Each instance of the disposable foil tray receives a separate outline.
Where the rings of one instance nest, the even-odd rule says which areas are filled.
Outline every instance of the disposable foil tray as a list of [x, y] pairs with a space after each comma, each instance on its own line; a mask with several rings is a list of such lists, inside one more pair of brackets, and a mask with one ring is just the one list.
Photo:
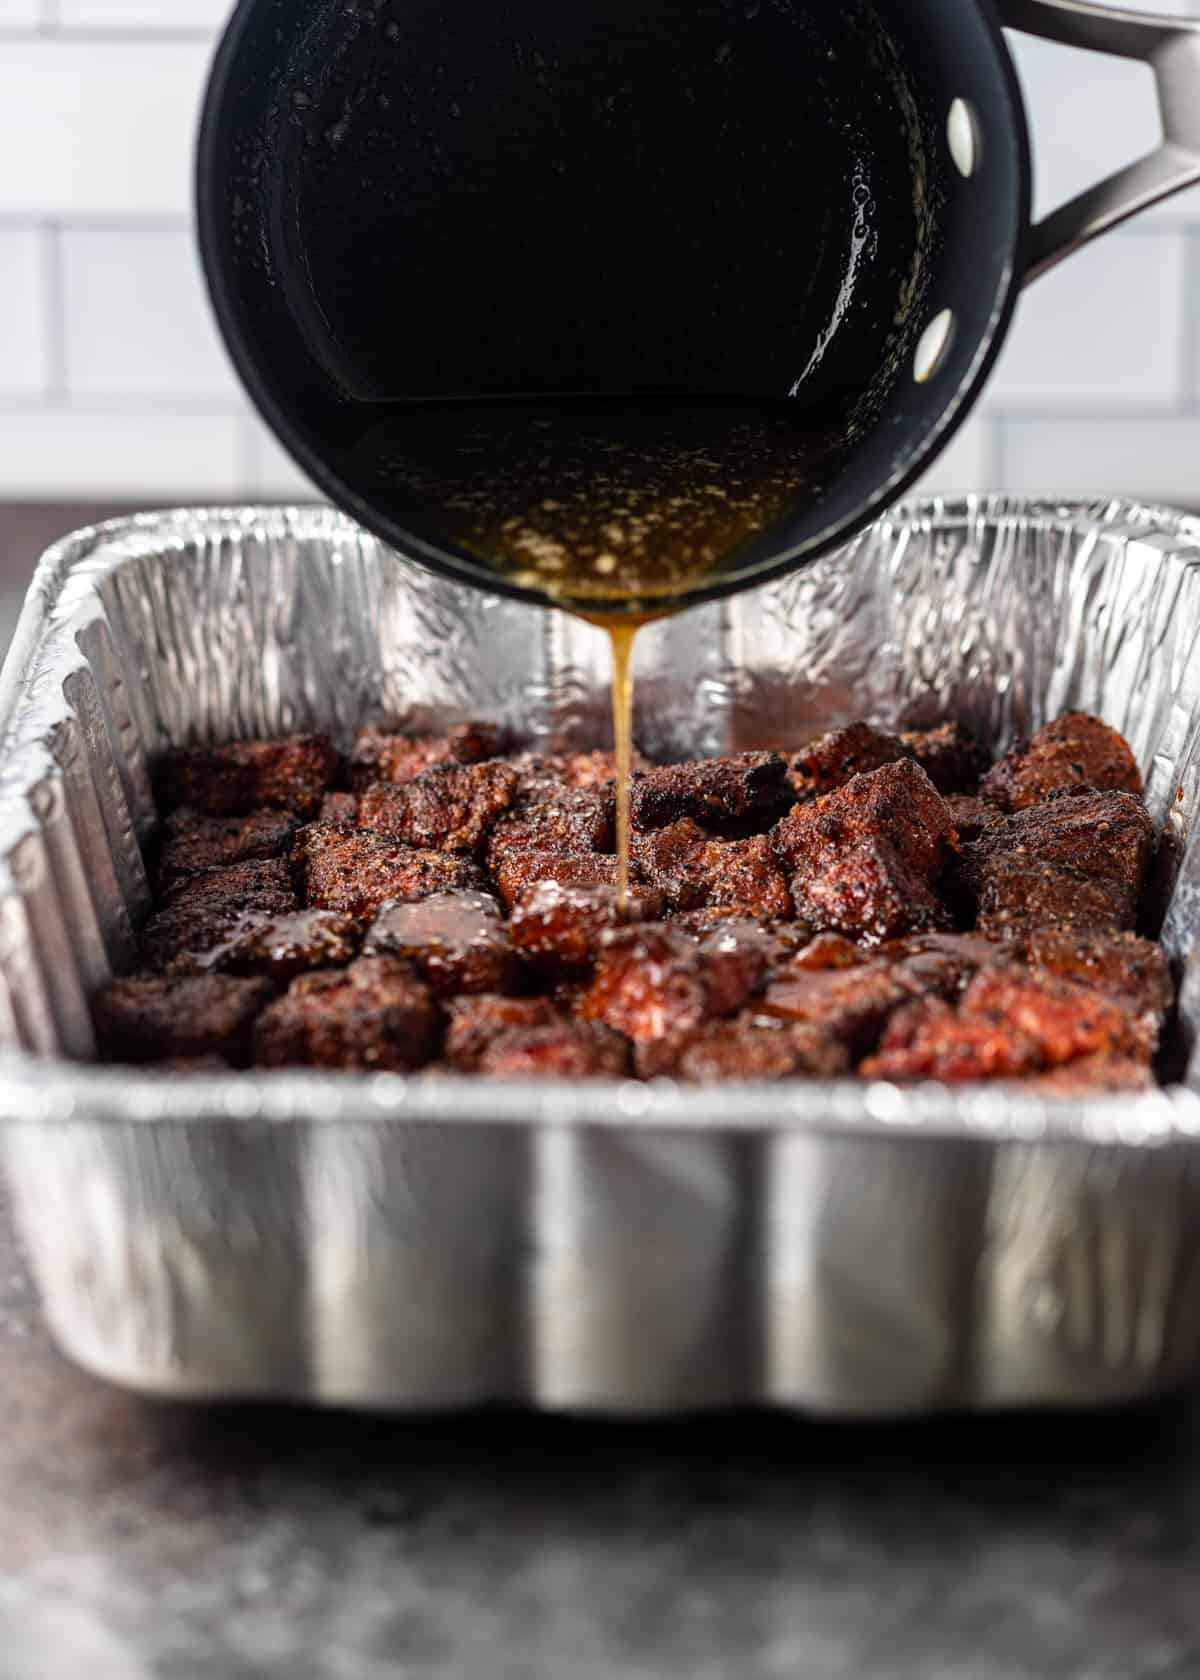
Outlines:
[[322, 726], [345, 740], [360, 722], [385, 717], [415, 728], [483, 714], [549, 746], [607, 741], [607, 647], [586, 625], [452, 587], [409, 565], [331, 512], [245, 509], [148, 515], [75, 535], [41, 562], [0, 685], [0, 1107], [12, 1193], [50, 1324], [65, 1351], [95, 1373], [145, 1391], [409, 1409], [499, 1401], [636, 1414], [754, 1402], [847, 1415], [1118, 1401], [1185, 1384], [1200, 1368], [1200, 1112], [1192, 1054], [1200, 994], [1193, 959], [1200, 916], [1200, 658], [1200, 523], [1125, 503], [1031, 503], [997, 498], [909, 503], [841, 553], [786, 581], [647, 630], [639, 652], [638, 737], [648, 752], [668, 756], [789, 745], [855, 715], [911, 725], [957, 716], [996, 746], [1070, 706], [1095, 711], [1126, 732], [1145, 771], [1160, 847], [1164, 939], [1182, 981], [1176, 1086], [1138, 1096], [1059, 1099], [1005, 1087], [952, 1090], [837, 1081], [690, 1089], [667, 1083], [534, 1084], [288, 1073], [181, 1076], [90, 1067], [89, 991], [132, 959], [134, 930], [150, 902], [141, 849], [156, 824], [149, 769], [157, 753], [185, 743]]

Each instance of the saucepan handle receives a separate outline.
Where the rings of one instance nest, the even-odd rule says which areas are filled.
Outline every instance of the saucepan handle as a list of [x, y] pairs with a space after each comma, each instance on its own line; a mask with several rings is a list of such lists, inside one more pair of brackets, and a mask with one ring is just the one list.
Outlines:
[[1200, 22], [1136, 14], [1083, 0], [1000, 0], [1001, 20], [1005, 26], [1066, 45], [1143, 61], [1155, 71], [1164, 138], [1157, 149], [1084, 191], [1034, 225], [1026, 280], [1035, 279], [1081, 246], [1148, 207], [1200, 181]]

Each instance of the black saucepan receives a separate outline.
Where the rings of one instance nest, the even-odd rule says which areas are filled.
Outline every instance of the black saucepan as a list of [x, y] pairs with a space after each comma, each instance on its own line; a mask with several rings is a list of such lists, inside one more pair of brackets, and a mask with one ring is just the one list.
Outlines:
[[[214, 63], [198, 158], [199, 239], [218, 321], [249, 394], [298, 464], [333, 501], [400, 550], [462, 580], [523, 593], [424, 526], [383, 506], [353, 464], [356, 444], [389, 403], [486, 395], [649, 391], [792, 398], [808, 412], [837, 415], [851, 443], [828, 487], [689, 599], [721, 594], [801, 563], [860, 530], [929, 465], [974, 404], [1007, 332], [1021, 283], [1096, 233], [1200, 177], [1200, 24], [1143, 18], [1068, 0], [722, 0], [240, 0]], [[1167, 136], [1161, 149], [1032, 227], [1029, 137], [1003, 25], [1153, 64]]]

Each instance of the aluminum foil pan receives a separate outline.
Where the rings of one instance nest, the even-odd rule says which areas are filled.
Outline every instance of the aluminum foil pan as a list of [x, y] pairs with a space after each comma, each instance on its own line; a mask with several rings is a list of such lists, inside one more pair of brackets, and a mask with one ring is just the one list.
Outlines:
[[597, 744], [607, 737], [606, 647], [597, 632], [561, 617], [458, 590], [408, 565], [333, 513], [252, 509], [149, 515], [73, 536], [41, 563], [0, 686], [0, 1108], [14, 1198], [52, 1329], [66, 1352], [98, 1374], [149, 1392], [410, 1408], [505, 1400], [558, 1408], [651, 1412], [754, 1401], [848, 1415], [1124, 1400], [1188, 1382], [1200, 1368], [1200, 1112], [1193, 1052], [1200, 1004], [1194, 954], [1200, 919], [1200, 522], [1130, 503], [1030, 503], [998, 498], [907, 504], [844, 552], [789, 580], [650, 630], [640, 650], [639, 739], [660, 755], [789, 744], [850, 715], [911, 724], [958, 715], [996, 744], [1071, 705], [1096, 710], [1127, 733], [1143, 766], [1162, 844], [1164, 937], [1182, 978], [1178, 1086], [1141, 1096], [1086, 1100], [839, 1082], [691, 1090], [664, 1084], [530, 1085], [294, 1073], [190, 1078], [89, 1067], [88, 989], [126, 962], [149, 895], [139, 847], [156, 822], [147, 765], [170, 744], [320, 725], [342, 733], [380, 714], [417, 726], [452, 716], [492, 715], [547, 743]]

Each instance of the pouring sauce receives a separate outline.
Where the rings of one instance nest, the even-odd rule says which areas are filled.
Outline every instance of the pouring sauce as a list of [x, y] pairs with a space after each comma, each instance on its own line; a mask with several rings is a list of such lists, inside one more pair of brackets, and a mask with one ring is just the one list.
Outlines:
[[642, 624], [675, 611], [688, 594], [734, 569], [753, 545], [802, 501], [819, 495], [844, 439], [807, 430], [796, 402], [634, 396], [527, 398], [417, 404], [391, 408], [354, 449], [355, 466], [408, 529], [432, 531], [520, 587], [537, 592], [608, 632], [612, 648], [614, 729], [617, 767], [619, 906], [624, 913], [628, 890], [634, 642]]

